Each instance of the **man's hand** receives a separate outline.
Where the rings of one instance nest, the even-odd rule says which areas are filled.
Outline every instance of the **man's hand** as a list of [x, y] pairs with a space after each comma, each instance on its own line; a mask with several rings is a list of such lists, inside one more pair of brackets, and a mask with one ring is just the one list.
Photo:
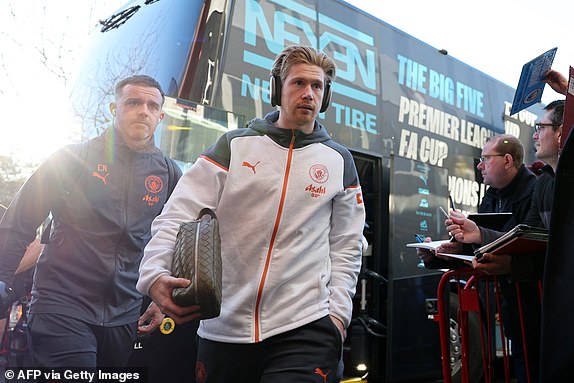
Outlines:
[[140, 317], [138, 321], [138, 333], [143, 335], [148, 334], [155, 330], [160, 325], [162, 321], [165, 316], [158, 307], [153, 301], [148, 307], [144, 313]]
[[482, 234], [475, 222], [465, 217], [465, 215], [459, 212], [453, 210], [450, 212], [449, 219], [445, 219], [445, 225], [448, 231], [458, 242], [465, 243], [474, 243], [478, 244], [482, 243]]
[[422, 260], [426, 267], [431, 261], [432, 262], [435, 257], [435, 252], [428, 249], [417, 248], [417, 253], [418, 257]]
[[549, 85], [556, 92], [561, 94], [566, 95], [568, 84], [568, 80], [559, 72], [551, 69], [545, 73], [545, 77], [543, 81]]
[[16, 274], [23, 272], [35, 266], [36, 263], [43, 250], [44, 246], [41, 242], [39, 238], [34, 239], [27, 247], [25, 252], [15, 273]]
[[335, 325], [338, 329], [341, 336], [343, 342], [345, 341], [346, 335], [346, 331], [343, 324], [341, 320], [332, 315], [330, 315], [330, 318]]
[[173, 319], [176, 324], [181, 324], [200, 317], [200, 307], [196, 305], [186, 307], [178, 306], [172, 298], [172, 292], [174, 288], [182, 287], [186, 287], [190, 285], [191, 281], [187, 279], [174, 277], [166, 275], [163, 275], [153, 283], [149, 291], [149, 295], [159, 308], [163, 314], [167, 315]]
[[463, 250], [463, 244], [459, 242], [447, 242], [443, 244], [436, 248], [436, 252], [439, 253], [458, 254], [462, 252]]
[[[458, 242], [448, 242], [436, 248], [434, 251], [429, 249], [417, 248], [417, 254], [423, 262], [427, 268], [435, 268], [435, 265], [433, 265], [435, 259], [439, 259], [450, 262], [457, 261], [450, 257], [438, 254], [439, 253], [446, 253], [455, 254], [460, 253], [463, 249], [463, 244]], [[432, 241], [431, 237], [426, 237], [424, 242], [430, 242]], [[440, 266], [447, 267], [447, 265], [441, 263]]]
[[511, 255], [497, 255], [489, 253], [485, 253], [479, 260], [473, 258], [472, 264], [474, 268], [482, 271], [489, 275], [505, 275], [510, 274], [511, 270]]

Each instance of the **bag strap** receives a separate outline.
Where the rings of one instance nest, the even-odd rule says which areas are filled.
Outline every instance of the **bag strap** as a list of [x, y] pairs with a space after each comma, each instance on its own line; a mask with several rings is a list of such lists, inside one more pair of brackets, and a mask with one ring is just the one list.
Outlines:
[[168, 198], [170, 197], [178, 181], [179, 177], [177, 176], [176, 163], [170, 158], [166, 156], [164, 156], [168, 169]]
[[198, 219], [200, 219], [205, 215], [209, 215], [212, 219], [216, 219], [216, 215], [214, 211], [209, 208], [204, 208], [199, 212]]

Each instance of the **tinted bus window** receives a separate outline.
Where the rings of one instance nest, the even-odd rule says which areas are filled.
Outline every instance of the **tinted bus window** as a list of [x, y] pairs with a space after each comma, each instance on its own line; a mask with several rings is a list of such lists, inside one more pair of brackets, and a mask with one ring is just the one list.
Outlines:
[[187, 65], [189, 54], [192, 48], [197, 25], [202, 9], [203, 1], [197, 0], [174, 2], [166, 1], [154, 2], [147, 5], [141, 1], [129, 3], [105, 20], [115, 20], [115, 26], [108, 26], [108, 30], [104, 32], [98, 31], [90, 43], [90, 47], [73, 93], [74, 105], [77, 113], [83, 121], [83, 138], [88, 138], [99, 134], [112, 122], [107, 106], [113, 99], [113, 86], [119, 79], [135, 74], [150, 74], [159, 81], [167, 95], [176, 97]]

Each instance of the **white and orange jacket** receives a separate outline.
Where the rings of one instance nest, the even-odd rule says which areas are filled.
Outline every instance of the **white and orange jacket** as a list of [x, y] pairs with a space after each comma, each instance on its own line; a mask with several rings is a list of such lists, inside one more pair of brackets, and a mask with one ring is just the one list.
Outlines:
[[234, 343], [254, 343], [299, 327], [330, 314], [349, 326], [352, 313], [352, 301], [361, 264], [361, 243], [365, 214], [357, 172], [351, 155], [347, 149], [331, 140], [325, 129], [316, 122], [312, 134], [273, 127], [279, 112], [273, 112], [264, 118], [251, 121], [246, 129], [238, 129], [224, 134], [213, 147], [207, 150], [181, 178], [163, 211], [153, 222], [151, 240], [145, 249], [137, 288], [146, 295], [151, 285], [162, 275], [170, 274], [175, 240], [180, 223], [197, 217], [202, 208], [212, 208], [219, 219], [223, 270], [222, 309], [219, 317], [201, 321], [198, 333], [201, 337], [215, 341]]

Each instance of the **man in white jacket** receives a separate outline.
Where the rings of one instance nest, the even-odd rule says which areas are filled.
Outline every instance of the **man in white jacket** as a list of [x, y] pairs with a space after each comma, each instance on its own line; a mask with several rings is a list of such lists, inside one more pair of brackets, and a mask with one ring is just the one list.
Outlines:
[[196, 372], [197, 382], [334, 382], [345, 332], [352, 315], [352, 300], [361, 263], [362, 232], [365, 215], [358, 175], [351, 155], [347, 149], [333, 141], [315, 117], [329, 105], [331, 83], [335, 75], [335, 64], [328, 56], [309, 47], [294, 46], [284, 49], [277, 57], [271, 71], [271, 102], [279, 108], [262, 119], [253, 119], [246, 128], [228, 132], [203, 154], [179, 182], [163, 212], [152, 224], [153, 237], [146, 248], [140, 271], [138, 290], [150, 295], [164, 313], [179, 323], [198, 317], [201, 307], [178, 307], [170, 296], [174, 287], [186, 287], [191, 281], [170, 276], [175, 239], [180, 223], [197, 217], [202, 208], [212, 208], [219, 218], [223, 269], [222, 313], [218, 317], [201, 321]]

